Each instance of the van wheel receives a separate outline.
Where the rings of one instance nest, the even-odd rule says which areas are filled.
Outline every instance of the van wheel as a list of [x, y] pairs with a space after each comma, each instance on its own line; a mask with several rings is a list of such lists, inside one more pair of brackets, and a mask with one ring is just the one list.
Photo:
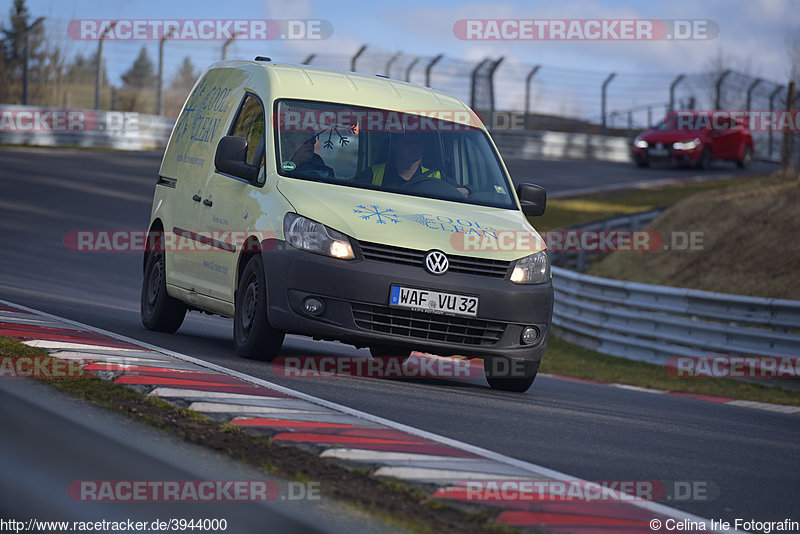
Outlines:
[[400, 348], [389, 345], [373, 345], [369, 347], [370, 353], [373, 358], [382, 360], [386, 363], [390, 360], [396, 360], [400, 365], [410, 357], [412, 350], [407, 348]]
[[736, 161], [737, 167], [744, 169], [748, 168], [752, 160], [752, 149], [748, 144], [744, 149], [741, 159]]
[[183, 302], [168, 295], [166, 288], [166, 274], [164, 253], [160, 251], [150, 252], [145, 269], [141, 293], [140, 306], [140, 314], [143, 325], [150, 330], [172, 333], [178, 330], [184, 320], [187, 308]]
[[487, 382], [494, 389], [512, 392], [525, 392], [531, 387], [538, 373], [540, 362], [528, 362], [512, 361], [505, 358], [494, 358], [484, 361], [484, 370]]
[[265, 361], [271, 361], [276, 357], [281, 347], [284, 337], [284, 332], [271, 327], [267, 320], [266, 282], [263, 261], [259, 255], [254, 255], [249, 260], [244, 269], [236, 296], [234, 319], [234, 342], [236, 354], [244, 358]]

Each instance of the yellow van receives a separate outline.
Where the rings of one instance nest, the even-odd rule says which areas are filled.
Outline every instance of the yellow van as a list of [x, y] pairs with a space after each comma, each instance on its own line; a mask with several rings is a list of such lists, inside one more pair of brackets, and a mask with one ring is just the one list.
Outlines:
[[550, 329], [553, 299], [550, 266], [544, 244], [526, 218], [544, 213], [546, 193], [531, 183], [514, 186], [490, 136], [477, 116], [463, 102], [442, 92], [386, 78], [274, 62], [260, 56], [254, 61], [227, 61], [215, 64], [199, 78], [179, 115], [163, 158], [153, 200], [141, 298], [141, 320], [148, 329], [174, 333], [190, 309], [234, 318], [234, 350], [242, 357], [268, 361], [276, 357], [288, 332], [370, 348], [373, 357], [405, 359], [414, 350], [445, 356], [482, 357], [488, 383], [495, 388], [525, 392], [536, 376]]

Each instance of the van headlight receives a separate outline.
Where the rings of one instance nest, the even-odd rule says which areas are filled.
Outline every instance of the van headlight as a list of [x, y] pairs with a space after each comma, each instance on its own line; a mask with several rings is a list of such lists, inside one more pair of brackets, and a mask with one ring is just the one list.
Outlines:
[[678, 150], [692, 150], [699, 146], [701, 142], [700, 138], [696, 138], [689, 141], [681, 142], [677, 142], [673, 143], [673, 149]]
[[336, 258], [349, 260], [355, 257], [349, 238], [343, 234], [320, 223], [293, 213], [286, 213], [284, 220], [284, 234], [287, 243], [299, 249]]
[[545, 283], [551, 279], [551, 274], [549, 258], [546, 249], [536, 253], [520, 259], [516, 261], [510, 280], [519, 284], [536, 284]]

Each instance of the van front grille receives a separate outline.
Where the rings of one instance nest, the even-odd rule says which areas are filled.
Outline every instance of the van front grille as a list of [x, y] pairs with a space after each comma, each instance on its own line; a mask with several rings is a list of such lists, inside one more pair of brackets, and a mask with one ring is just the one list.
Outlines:
[[411, 338], [440, 341], [454, 344], [488, 346], [496, 344], [504, 333], [507, 325], [501, 322], [399, 309], [376, 305], [351, 303], [354, 320], [357, 326], [363, 329]]

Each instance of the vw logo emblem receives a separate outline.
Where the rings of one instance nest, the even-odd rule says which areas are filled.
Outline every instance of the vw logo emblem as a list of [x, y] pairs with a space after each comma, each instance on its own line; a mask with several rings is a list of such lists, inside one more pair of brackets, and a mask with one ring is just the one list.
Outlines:
[[443, 274], [449, 269], [449, 262], [446, 255], [443, 252], [434, 250], [428, 253], [425, 258], [425, 266], [428, 271], [433, 274]]
[[661, 149], [663, 149], [663, 143], [657, 143], [656, 146], [656, 148], [660, 150]]

